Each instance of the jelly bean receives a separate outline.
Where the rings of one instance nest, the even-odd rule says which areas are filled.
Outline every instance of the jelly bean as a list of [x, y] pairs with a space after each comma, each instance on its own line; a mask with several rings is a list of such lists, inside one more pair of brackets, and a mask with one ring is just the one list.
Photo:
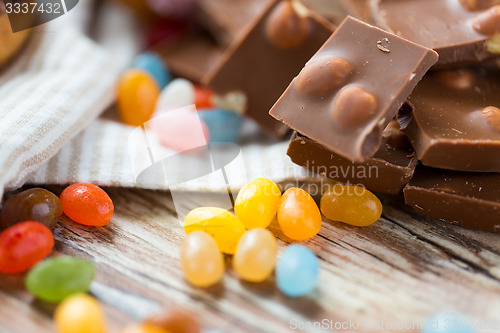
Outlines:
[[194, 104], [195, 100], [195, 88], [193, 84], [187, 80], [183, 79], [175, 79], [163, 89], [159, 97], [155, 106], [155, 110], [166, 111], [183, 107]]
[[135, 58], [132, 64], [133, 68], [139, 69], [149, 73], [150, 75], [154, 77], [160, 89], [163, 89], [171, 80], [171, 75], [164, 62], [157, 54], [151, 52], [147, 52], [139, 55]]
[[82, 183], [78, 183], [69, 186], [61, 193], [60, 197], [64, 212], [72, 221], [82, 224], [92, 226], [103, 226], [109, 223], [113, 215], [114, 207], [111, 199], [106, 192], [99, 187], [92, 184]]
[[187, 235], [182, 244], [181, 251], [181, 265], [185, 278], [193, 285], [199, 287], [208, 287], [217, 283], [222, 279], [224, 272], [224, 261], [223, 256], [219, 249], [217, 244], [211, 236], [205, 232], [199, 230], [191, 232]]
[[241, 115], [244, 114], [247, 108], [247, 98], [245, 94], [238, 92], [232, 92], [224, 95], [214, 95], [213, 100], [215, 107], [222, 109], [229, 110], [233, 111]]
[[173, 333], [201, 333], [201, 327], [196, 315], [183, 309], [178, 308], [174, 308], [162, 312], [147, 319], [146, 323], [160, 328]]
[[155, 113], [155, 117], [149, 122], [151, 128], [157, 135], [161, 144], [166, 147], [179, 152], [187, 152], [192, 149], [206, 146], [210, 139], [210, 132], [206, 124], [199, 117], [194, 108], [192, 110], [188, 107], [178, 109]]
[[311, 250], [304, 246], [297, 244], [293, 244], [286, 248], [279, 259], [276, 265], [276, 273], [277, 285], [283, 293], [291, 297], [297, 297], [306, 295], [315, 289], [318, 283], [319, 277], [319, 265], [317, 257]]
[[89, 262], [81, 259], [70, 257], [59, 257], [46, 260], [36, 265], [29, 273], [26, 279], [26, 286], [29, 291], [38, 298], [48, 302], [59, 302], [71, 295], [87, 292], [94, 277], [95, 271], [94, 266]]
[[57, 307], [54, 315], [55, 323], [59, 333], [102, 333], [106, 332], [106, 325], [103, 311], [98, 301], [94, 298], [85, 294], [77, 294], [67, 298]]
[[117, 100], [119, 113], [123, 123], [133, 126], [140, 126], [149, 120], [153, 113], [160, 93], [159, 88], [154, 78], [144, 71], [135, 69], [128, 69], [121, 77], [118, 84], [118, 95]]
[[320, 203], [321, 211], [326, 218], [333, 221], [338, 221], [357, 226], [367, 226], [374, 223], [380, 218], [382, 211], [382, 205], [380, 201], [374, 194], [362, 187], [349, 185], [335, 185], [328, 191], [323, 194]]
[[170, 18], [182, 19], [188, 17], [192, 11], [193, 7], [193, 0], [145, 0], [148, 5], [154, 12], [163, 17]]
[[41, 223], [33, 221], [26, 221], [14, 225], [3, 231], [0, 235], [0, 271], [4, 273], [20, 273], [29, 269], [39, 262], [48, 255], [50, 254], [54, 246], [54, 239], [51, 230]]
[[233, 214], [228, 211], [221, 208], [209, 207], [200, 207], [189, 212], [184, 221], [184, 228], [187, 235], [194, 231], [201, 230], [206, 232], [213, 237], [221, 252], [229, 254], [234, 254], [239, 240], [245, 232], [245, 227]]
[[277, 218], [280, 226], [284, 234], [291, 239], [301, 241], [315, 236], [319, 231], [321, 227], [321, 214], [313, 198], [305, 191], [299, 188], [290, 188], [282, 195], [280, 205], [277, 214]]
[[50, 228], [54, 227], [63, 212], [61, 203], [58, 197], [53, 193], [41, 188], [32, 188], [14, 195], [5, 201], [1, 213], [1, 220], [0, 225], [3, 229], [16, 223], [24, 221], [36, 221], [41, 223]]
[[208, 108], [213, 108], [214, 106], [213, 100], [214, 96], [214, 93], [210, 90], [206, 88], [195, 86], [195, 98], [194, 102], [198, 110]]
[[237, 113], [219, 109], [203, 109], [198, 113], [201, 120], [203, 120], [207, 126], [210, 133], [210, 142], [230, 142], [237, 143], [239, 140], [240, 133], [243, 122], [243, 117], [238, 114]]
[[238, 218], [244, 225], [247, 229], [258, 228], [265, 228], [270, 225], [275, 217], [281, 201], [281, 192], [279, 188], [275, 183], [268, 179], [263, 178], [259, 178], [248, 183], [242, 188], [240, 190], [235, 201], [235, 213]]
[[169, 332], [158, 327], [152, 325], [146, 324], [133, 324], [124, 328], [121, 332], [122, 333], [169, 333]]
[[243, 235], [239, 242], [233, 258], [233, 268], [243, 280], [254, 282], [261, 282], [267, 279], [271, 274], [274, 268], [276, 262], [277, 248], [277, 243], [276, 239], [270, 231], [266, 229], [257, 228], [248, 231]]
[[455, 313], [445, 313], [439, 313], [429, 318], [424, 324], [421, 332], [424, 333], [474, 333], [477, 332], [473, 329], [471, 320], [463, 317]]

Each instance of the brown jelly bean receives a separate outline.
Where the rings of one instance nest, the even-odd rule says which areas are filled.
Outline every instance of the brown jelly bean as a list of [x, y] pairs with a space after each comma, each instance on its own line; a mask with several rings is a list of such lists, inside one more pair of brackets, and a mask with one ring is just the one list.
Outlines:
[[302, 93], [306, 95], [317, 96], [324, 96], [335, 89], [340, 87], [348, 78], [352, 71], [351, 65], [344, 59], [336, 57], [326, 57], [310, 61], [310, 62], [306, 65], [297, 78], [297, 89]]
[[350, 129], [358, 127], [366, 123], [376, 114], [377, 106], [377, 101], [374, 95], [370, 94], [360, 87], [352, 86], [344, 88], [342, 91], [340, 91], [335, 100], [332, 111], [332, 117], [335, 124], [341, 128], [350, 128]]
[[293, 0], [289, 1], [285, 0], [276, 5], [276, 6], [269, 16], [266, 26], [266, 33], [269, 40], [275, 45], [280, 48], [289, 49], [299, 46], [308, 38], [311, 29], [309, 19], [307, 16], [307, 9]]

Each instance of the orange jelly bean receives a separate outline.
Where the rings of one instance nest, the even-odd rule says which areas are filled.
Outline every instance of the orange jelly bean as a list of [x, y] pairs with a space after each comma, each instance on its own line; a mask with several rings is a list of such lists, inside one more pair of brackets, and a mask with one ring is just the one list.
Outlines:
[[267, 279], [271, 274], [275, 266], [277, 254], [277, 241], [273, 234], [267, 229], [256, 228], [246, 232], [239, 241], [236, 251], [233, 257], [233, 268], [243, 280], [254, 282], [261, 282]]
[[103, 333], [107, 332], [105, 319], [102, 307], [96, 299], [86, 294], [76, 294], [65, 299], [56, 309], [54, 316], [56, 326], [59, 333]]
[[167, 331], [155, 326], [148, 324], [133, 324], [125, 327], [121, 332], [122, 333], [171, 333]]
[[284, 234], [291, 239], [301, 241], [315, 236], [319, 231], [321, 227], [321, 215], [317, 205], [312, 197], [305, 190], [298, 188], [290, 188], [282, 195], [280, 205], [278, 209], [277, 216], [279, 224]]
[[224, 261], [223, 256], [218, 247], [216, 242], [210, 235], [203, 231], [198, 230], [192, 232], [187, 235], [182, 244], [181, 251], [181, 264], [186, 280], [196, 287], [208, 287], [217, 283], [222, 279], [224, 272]]
[[201, 333], [201, 326], [198, 320], [198, 316], [196, 314], [186, 310], [178, 308], [175, 308], [166, 310], [147, 319], [144, 323], [158, 327], [169, 332], [176, 333]]
[[118, 84], [118, 95], [117, 100], [119, 113], [123, 123], [133, 126], [140, 126], [150, 119], [155, 109], [156, 103], [160, 93], [159, 88], [154, 78], [144, 71], [135, 69], [129, 69], [121, 77]]
[[211, 108], [215, 107], [214, 106], [213, 100], [214, 94], [211, 90], [197, 86], [195, 86], [195, 104], [197, 109]]
[[79, 183], [68, 186], [61, 194], [60, 198], [63, 208], [64, 213], [73, 221], [81, 224], [92, 226], [103, 226], [109, 223], [113, 215], [114, 210], [114, 206], [111, 199], [106, 192], [99, 187], [92, 184], [84, 183]]
[[338, 221], [357, 226], [367, 226], [374, 223], [379, 219], [382, 213], [382, 205], [379, 199], [372, 193], [363, 187], [348, 185], [335, 185], [333, 188], [323, 194], [320, 203], [321, 211], [326, 218], [333, 221]]

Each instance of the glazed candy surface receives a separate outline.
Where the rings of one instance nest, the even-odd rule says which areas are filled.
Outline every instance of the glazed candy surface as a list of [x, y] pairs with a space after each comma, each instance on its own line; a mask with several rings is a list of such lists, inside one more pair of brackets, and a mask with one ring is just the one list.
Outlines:
[[154, 78], [160, 89], [163, 89], [171, 80], [171, 75], [164, 62], [156, 53], [150, 52], [146, 52], [137, 56], [134, 60], [132, 64], [132, 68], [140, 69], [150, 74]]
[[92, 184], [84, 183], [79, 183], [68, 186], [61, 194], [60, 197], [64, 212], [72, 221], [82, 224], [92, 226], [103, 226], [109, 223], [113, 215], [114, 207], [111, 199], [106, 192], [99, 187]]
[[286, 248], [279, 259], [276, 266], [276, 278], [278, 286], [283, 293], [291, 297], [298, 297], [303, 296], [311, 292], [317, 287], [319, 276], [319, 265], [317, 257], [311, 250], [304, 246], [296, 244], [293, 244]]
[[145, 71], [134, 69], [129, 69], [121, 77], [118, 84], [118, 95], [117, 100], [119, 113], [123, 123], [133, 126], [139, 126], [148, 121], [154, 112], [156, 103], [160, 93], [159, 88], [154, 78]]
[[200, 333], [201, 329], [200, 323], [197, 318], [197, 314], [189, 312], [185, 310], [178, 308], [172, 308], [164, 311], [147, 319], [145, 322], [146, 323], [165, 330], [169, 332], [182, 333]]
[[95, 274], [95, 268], [90, 262], [77, 258], [64, 256], [46, 260], [35, 266], [28, 274], [25, 281], [27, 289], [39, 299], [49, 302], [59, 302], [71, 295], [86, 292], [89, 288]]
[[335, 185], [328, 191], [323, 194], [320, 203], [321, 211], [326, 218], [333, 221], [338, 221], [357, 226], [367, 226], [377, 221], [380, 217], [382, 213], [382, 205], [380, 201], [374, 194], [362, 187], [349, 185]]
[[0, 235], [0, 272], [7, 273], [20, 273], [28, 270], [52, 252], [54, 245], [54, 239], [51, 230], [41, 223], [33, 221], [26, 221], [14, 225], [3, 231]]
[[224, 209], [213, 207], [200, 207], [189, 212], [184, 221], [184, 227], [186, 234], [199, 230], [204, 231], [213, 237], [221, 252], [229, 254], [234, 254], [239, 240], [245, 232], [245, 228], [244, 226], [235, 215]]
[[319, 231], [321, 227], [321, 214], [313, 198], [305, 190], [298, 188], [290, 188], [282, 195], [280, 205], [278, 209], [277, 216], [280, 227], [286, 236], [294, 240], [304, 240], [315, 236]]
[[195, 94], [194, 103], [197, 109], [211, 108], [214, 107], [214, 93], [210, 90], [202, 87], [196, 86], [195, 87]]
[[236, 251], [233, 257], [233, 267], [234, 269], [242, 279], [251, 282], [261, 282], [267, 279], [271, 274], [275, 266], [277, 253], [277, 241], [273, 234], [267, 229], [256, 228], [246, 232], [239, 241]]
[[77, 294], [65, 299], [56, 309], [54, 316], [55, 323], [59, 333], [106, 333], [106, 328], [105, 319], [103, 311], [98, 301], [94, 298], [85, 294]]
[[16, 194], [5, 201], [1, 210], [0, 229], [8, 227], [16, 223], [24, 221], [36, 221], [41, 223], [50, 228], [54, 227], [63, 212], [61, 203], [58, 197], [53, 193], [41, 188], [32, 188]]
[[235, 214], [245, 226], [247, 229], [258, 228], [265, 228], [270, 225], [272, 221], [275, 217], [281, 200], [281, 192], [279, 188], [275, 183], [268, 179], [260, 178], [247, 183], [239, 192], [235, 202]]
[[182, 244], [181, 249], [181, 264], [186, 280], [193, 285], [199, 287], [208, 287], [217, 283], [222, 279], [224, 272], [224, 261], [223, 256], [213, 238], [205, 232], [201, 231], [194, 231], [187, 235]]

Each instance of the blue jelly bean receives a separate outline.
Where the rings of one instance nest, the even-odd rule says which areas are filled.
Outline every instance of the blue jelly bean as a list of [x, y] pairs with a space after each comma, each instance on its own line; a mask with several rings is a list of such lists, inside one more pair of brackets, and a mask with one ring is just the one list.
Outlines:
[[317, 257], [311, 250], [304, 246], [296, 244], [293, 244], [286, 248], [279, 259], [276, 266], [276, 277], [278, 286], [283, 293], [291, 297], [297, 297], [306, 295], [315, 289], [318, 283], [319, 277], [319, 265]]
[[243, 117], [235, 112], [219, 109], [201, 109], [198, 116], [204, 121], [208, 128], [210, 133], [210, 142], [229, 142], [238, 143], [240, 132], [243, 122]]
[[171, 75], [167, 67], [164, 62], [157, 54], [151, 52], [147, 52], [139, 55], [135, 58], [133, 62], [131, 67], [134, 68], [143, 70], [147, 72], [154, 77], [160, 88], [162, 89], [172, 80]]
[[427, 320], [424, 324], [422, 331], [422, 333], [475, 333], [475, 331], [472, 327], [472, 322], [468, 319], [455, 313], [438, 313]]

